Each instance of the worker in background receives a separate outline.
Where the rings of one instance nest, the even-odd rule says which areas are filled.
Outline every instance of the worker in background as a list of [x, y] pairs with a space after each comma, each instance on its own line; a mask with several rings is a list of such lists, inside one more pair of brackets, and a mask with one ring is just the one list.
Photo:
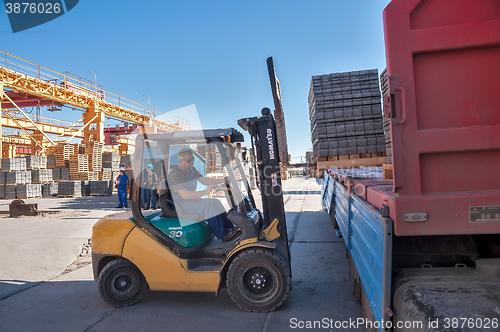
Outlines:
[[118, 170], [120, 174], [115, 181], [117, 190], [118, 191], [119, 205], [115, 208], [124, 208], [124, 209], [128, 208], [127, 199], [127, 187], [128, 177], [125, 173], [125, 169], [126, 168], [122, 167]]
[[147, 192], [147, 200], [145, 208], [145, 210], [150, 210], [148, 209], [156, 210], [157, 206], [156, 194], [157, 184], [158, 177], [157, 177], [156, 173], [153, 172], [153, 166], [152, 164], [148, 164], [146, 168], [147, 173], [146, 174], [146, 179], [144, 183], [144, 187], [146, 188]]

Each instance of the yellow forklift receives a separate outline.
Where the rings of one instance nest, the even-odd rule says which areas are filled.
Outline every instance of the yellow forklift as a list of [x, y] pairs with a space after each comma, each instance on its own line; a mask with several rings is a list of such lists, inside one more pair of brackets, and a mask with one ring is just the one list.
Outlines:
[[[276, 310], [283, 304], [291, 288], [291, 267], [281, 181], [275, 122], [269, 108], [263, 108], [262, 116], [240, 119], [237, 124], [251, 136], [254, 166], [257, 174], [256, 178], [262, 202], [262, 211], [258, 210], [244, 167], [239, 157], [243, 134], [232, 128], [137, 135], [131, 190], [131, 212], [116, 213], [105, 217], [94, 225], [92, 239], [92, 260], [94, 277], [101, 297], [109, 304], [116, 307], [134, 305], [148, 288], [154, 291], [176, 291], [213, 292], [217, 295], [222, 288], [227, 287], [230, 297], [239, 308], [251, 312], [268, 312]], [[206, 221], [179, 210], [172, 197], [167, 179], [168, 172], [178, 162], [176, 153], [185, 146], [196, 152], [198, 160], [197, 170], [204, 175], [207, 162], [219, 161], [220, 167], [210, 168], [225, 177], [225, 183], [219, 189], [224, 191], [228, 218], [242, 233], [225, 243], [214, 237]], [[159, 201], [162, 211], [146, 211], [141, 208], [142, 185], [145, 181], [145, 167], [150, 164], [160, 171]]]

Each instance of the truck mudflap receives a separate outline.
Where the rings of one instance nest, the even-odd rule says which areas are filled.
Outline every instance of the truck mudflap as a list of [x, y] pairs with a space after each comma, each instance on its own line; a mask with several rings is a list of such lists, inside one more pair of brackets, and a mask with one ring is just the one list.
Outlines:
[[409, 269], [401, 270], [394, 276], [398, 279], [393, 288], [393, 294], [394, 316], [393, 321], [394, 331], [495, 331], [500, 329], [500, 277], [484, 275], [477, 273], [475, 268], [457, 267], [453, 268], [431, 268]]

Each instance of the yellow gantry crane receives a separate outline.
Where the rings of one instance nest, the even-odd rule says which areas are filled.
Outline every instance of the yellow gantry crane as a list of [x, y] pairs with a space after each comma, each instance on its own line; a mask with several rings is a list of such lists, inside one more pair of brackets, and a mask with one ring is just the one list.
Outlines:
[[[68, 73], [60, 73], [41, 66], [0, 50], [0, 110], [2, 114], [0, 124], [0, 138], [2, 127], [13, 128], [18, 128], [24, 131], [30, 140], [33, 155], [37, 150], [44, 154], [47, 148], [58, 143], [62, 137], [81, 138], [83, 142], [94, 141], [105, 142], [104, 127], [105, 116], [140, 125], [149, 132], [163, 131], [167, 132], [191, 129], [193, 126], [188, 122], [180, 118], [174, 117], [102, 89], [100, 85]], [[82, 118], [76, 123], [45, 117], [38, 114], [34, 115], [26, 113], [23, 108], [36, 106], [38, 110], [41, 106], [56, 107], [66, 105], [79, 108], [84, 110]], [[8, 135], [1, 141], [11, 144], [26, 144], [26, 139], [18, 139]], [[130, 140], [120, 140], [120, 144], [132, 144]], [[52, 139], [48, 134], [58, 135], [57, 139]]]

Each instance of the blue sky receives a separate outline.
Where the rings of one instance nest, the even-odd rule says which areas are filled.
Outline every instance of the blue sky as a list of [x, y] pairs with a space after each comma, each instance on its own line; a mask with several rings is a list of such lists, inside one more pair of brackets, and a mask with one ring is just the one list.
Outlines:
[[[278, 77], [280, 81], [288, 139], [289, 152], [294, 157], [301, 157], [310, 146], [310, 129], [307, 99], [311, 76], [336, 72], [377, 68], [380, 72], [385, 66], [382, 12], [389, 0], [340, 0], [196, 1], [173, 1], [81, 0], [73, 10], [55, 20], [34, 28], [12, 34], [6, 13], [0, 12], [0, 49], [7, 52], [59, 72], [67, 71], [93, 81], [94, 77], [89, 70], [97, 74], [97, 81], [106, 90], [146, 105], [148, 101], [144, 94], [150, 97], [151, 106], [163, 112], [169, 112], [194, 103], [204, 127], [236, 127], [238, 118], [258, 115], [263, 107], [274, 108], [266, 65], [266, 57], [273, 56]], [[56, 114], [44, 114], [76, 121], [80, 116], [69, 111]]]

